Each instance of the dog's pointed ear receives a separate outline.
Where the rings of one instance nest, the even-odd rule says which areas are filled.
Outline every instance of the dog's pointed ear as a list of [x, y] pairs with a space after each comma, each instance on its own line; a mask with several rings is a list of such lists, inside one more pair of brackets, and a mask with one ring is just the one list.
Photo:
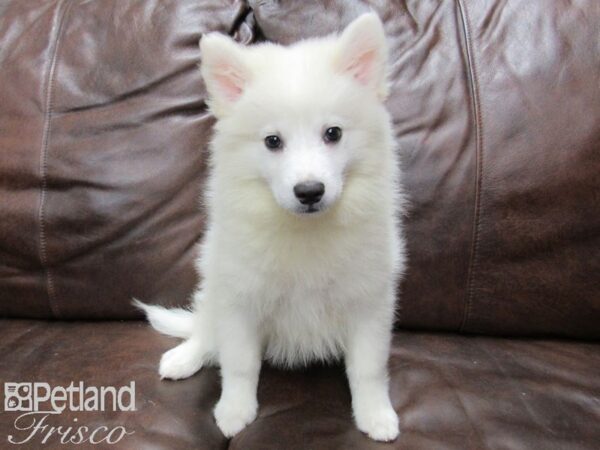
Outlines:
[[387, 95], [387, 48], [383, 25], [376, 13], [370, 12], [360, 16], [348, 25], [338, 38], [338, 45], [336, 61], [336, 69], [351, 76], [358, 82], [375, 90], [378, 96], [383, 100]]
[[200, 69], [207, 87], [212, 111], [218, 116], [223, 115], [242, 95], [250, 79], [250, 72], [245, 62], [242, 47], [228, 37], [218, 33], [210, 33], [203, 36], [200, 41], [201, 59]]

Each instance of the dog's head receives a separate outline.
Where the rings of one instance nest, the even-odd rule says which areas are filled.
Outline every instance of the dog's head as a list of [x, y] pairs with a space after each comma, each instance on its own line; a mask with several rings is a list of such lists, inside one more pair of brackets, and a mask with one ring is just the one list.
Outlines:
[[261, 183], [269, 188], [277, 205], [297, 215], [308, 215], [325, 211], [339, 200], [347, 186], [349, 171], [365, 169], [375, 158], [378, 148], [387, 145], [388, 121], [383, 105], [386, 94], [386, 44], [382, 25], [376, 14], [370, 13], [361, 16], [349, 25], [340, 35], [302, 41], [289, 47], [267, 44], [244, 47], [225, 36], [213, 33], [204, 36], [201, 41], [202, 62], [201, 69], [209, 93], [211, 110], [218, 119], [214, 159], [231, 178]]

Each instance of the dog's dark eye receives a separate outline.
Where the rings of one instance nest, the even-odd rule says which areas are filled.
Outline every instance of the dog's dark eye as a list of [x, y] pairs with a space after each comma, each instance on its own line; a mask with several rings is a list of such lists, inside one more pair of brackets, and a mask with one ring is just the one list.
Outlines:
[[280, 137], [276, 135], [272, 135], [268, 136], [264, 139], [265, 145], [268, 149], [273, 150], [277, 150], [281, 148], [283, 144], [283, 143]]
[[342, 135], [342, 130], [338, 127], [331, 127], [326, 130], [324, 134], [324, 138], [325, 142], [330, 143], [335, 143], [339, 141], [341, 139]]

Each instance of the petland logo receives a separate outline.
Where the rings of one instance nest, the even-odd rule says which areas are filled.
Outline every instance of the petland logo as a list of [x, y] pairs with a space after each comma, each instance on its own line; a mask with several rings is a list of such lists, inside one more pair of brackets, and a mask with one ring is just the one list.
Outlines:
[[72, 382], [67, 386], [53, 386], [44, 382], [4, 382], [4, 412], [17, 412], [21, 413], [14, 421], [14, 427], [18, 434], [7, 436], [9, 444], [31, 444], [35, 442], [44, 444], [58, 441], [62, 444], [116, 444], [126, 436], [135, 433], [122, 426], [117, 426], [110, 428], [106, 426], [89, 427], [78, 423], [79, 419], [75, 417], [71, 418], [72, 424], [55, 426], [50, 424], [52, 417], [59, 417], [65, 410], [74, 412], [135, 411], [135, 382], [133, 381], [128, 385], [118, 387], [108, 386], [87, 386], [81, 381], [76, 384]]

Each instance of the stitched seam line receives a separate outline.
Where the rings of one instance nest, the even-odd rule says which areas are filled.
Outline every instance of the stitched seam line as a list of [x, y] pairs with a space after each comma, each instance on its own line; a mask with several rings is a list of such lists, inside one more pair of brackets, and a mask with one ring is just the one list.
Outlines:
[[463, 0], [457, 0], [457, 3], [461, 18], [469, 78], [473, 112], [475, 117], [476, 149], [476, 170], [475, 201], [473, 221], [473, 227], [471, 251], [468, 269], [467, 281], [466, 298], [464, 302], [464, 307], [463, 318], [460, 327], [460, 331], [464, 332], [468, 324], [471, 315], [474, 292], [474, 274], [477, 268], [480, 231], [481, 194], [482, 184], [483, 156], [483, 140], [482, 125], [483, 121], [480, 94], [478, 74], [477, 68], [473, 54], [470, 21], [467, 8], [464, 4]]
[[39, 257], [45, 273], [49, 306], [54, 317], [60, 317], [59, 309], [56, 301], [55, 294], [53, 277], [48, 264], [47, 241], [45, 218], [45, 205], [48, 185], [47, 174], [48, 150], [51, 133], [51, 128], [50, 124], [52, 115], [53, 85], [59, 44], [66, 15], [70, 5], [69, 3], [66, 8], [62, 8], [64, 2], [60, 2], [59, 7], [63, 9], [58, 21], [55, 36], [54, 45], [51, 51], [51, 56], [44, 90], [45, 112], [40, 159], [41, 187], [39, 207], [38, 211], [39, 229]]

